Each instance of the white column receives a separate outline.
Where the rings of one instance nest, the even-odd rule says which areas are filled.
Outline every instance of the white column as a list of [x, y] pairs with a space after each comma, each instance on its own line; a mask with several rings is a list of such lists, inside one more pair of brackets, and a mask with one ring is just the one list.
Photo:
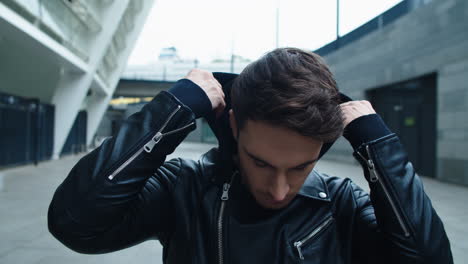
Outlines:
[[154, 2], [154, 0], [143, 0], [143, 6], [140, 12], [136, 15], [133, 29], [127, 34], [126, 47], [121, 51], [117, 60], [117, 69], [109, 76], [108, 81], [109, 92], [106, 96], [96, 94], [89, 102], [87, 109], [88, 113], [88, 124], [87, 145], [89, 146], [93, 139], [99, 124], [106, 110], [114, 92], [121, 75], [126, 65], [128, 59], [137, 39], [141, 32], [144, 24]]
[[[55, 105], [55, 118], [54, 141], [54, 146], [53, 157], [58, 158], [72, 126], [85, 98], [87, 93], [90, 88], [96, 73], [97, 68], [109, 45], [115, 32], [119, 25], [120, 19], [115, 19], [122, 17], [130, 0], [120, 0], [118, 1], [113, 1], [103, 13], [102, 26], [102, 31], [96, 37], [91, 47], [89, 54], [89, 65], [88, 70], [84, 74], [78, 75], [71, 72], [63, 72], [59, 81], [51, 102]], [[92, 117], [92, 113], [88, 113], [88, 118]], [[105, 87], [103, 92], [105, 95]]]

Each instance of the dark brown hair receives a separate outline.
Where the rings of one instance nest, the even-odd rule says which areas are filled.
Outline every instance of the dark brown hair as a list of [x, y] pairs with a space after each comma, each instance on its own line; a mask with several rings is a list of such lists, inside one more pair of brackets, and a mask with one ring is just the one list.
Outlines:
[[339, 105], [340, 101], [338, 88], [332, 74], [319, 55], [295, 48], [278, 48], [266, 54], [258, 60], [248, 65], [234, 81], [231, 92], [232, 106], [236, 119], [238, 130], [242, 129], [247, 120], [263, 121], [290, 129], [302, 135], [316, 139], [325, 143], [334, 141], [342, 135], [343, 129], [343, 117]]

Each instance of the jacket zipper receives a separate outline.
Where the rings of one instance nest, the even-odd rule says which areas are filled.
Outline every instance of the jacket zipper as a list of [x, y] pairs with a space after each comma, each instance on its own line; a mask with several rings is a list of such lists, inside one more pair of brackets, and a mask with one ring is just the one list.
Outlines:
[[366, 159], [361, 153], [357, 151], [357, 152], [361, 157], [367, 164], [370, 172], [370, 181], [374, 183], [378, 182], [382, 188], [386, 197], [389, 202], [398, 221], [404, 233], [405, 237], [409, 237], [410, 235], [409, 230], [405, 224], [402, 216], [399, 212], [394, 201], [391, 197], [386, 185], [384, 183], [380, 178], [380, 175], [379, 175], [377, 170], [375, 164], [371, 158], [371, 154], [370, 147], [369, 145], [366, 145], [366, 149], [369, 159]]
[[306, 242], [314, 237], [323, 230], [330, 225], [333, 220], [333, 216], [331, 216], [328, 218], [323, 222], [316, 228], [304, 238], [298, 241], [294, 242], [294, 247], [296, 247], [299, 256], [301, 260], [304, 260], [304, 257], [302, 253], [302, 247]]
[[224, 263], [223, 246], [223, 224], [224, 212], [226, 204], [229, 198], [229, 190], [232, 184], [234, 178], [237, 173], [237, 171], [231, 176], [230, 183], [224, 183], [221, 198], [221, 203], [218, 218], [217, 224], [218, 232], [218, 253], [219, 263], [222, 264]]
[[162, 126], [152, 138], [142, 147], [129, 158], [121, 165], [108, 176], [108, 180], [113, 180], [118, 173], [119, 173], [144, 151], [148, 153], [150, 153], [156, 144], [165, 136], [181, 131], [194, 124], [194, 121], [189, 124], [181, 128], [168, 132], [164, 134], [161, 133], [163, 130], [168, 124], [175, 114], [182, 108], [179, 104], [176, 109], [171, 113], [169, 117], [164, 123]]

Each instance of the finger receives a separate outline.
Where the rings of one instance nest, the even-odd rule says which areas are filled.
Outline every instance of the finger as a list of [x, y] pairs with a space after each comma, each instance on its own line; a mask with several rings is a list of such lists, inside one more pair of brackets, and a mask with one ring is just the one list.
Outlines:
[[225, 94], [223, 90], [221, 90], [221, 94], [224, 101], [225, 100], [225, 96], [226, 98]]
[[363, 107], [361, 103], [360, 105], [359, 103], [357, 104], [352, 104], [344, 105], [341, 107], [352, 108], [361, 108]]
[[213, 77], [214, 82], [220, 87], [222, 87], [222, 86], [217, 79]]
[[372, 104], [368, 101], [364, 101], [366, 106], [370, 107], [368, 108], [373, 108]]
[[220, 104], [222, 105], [219, 105], [215, 111], [217, 119], [218, 118], [223, 114], [225, 108], [225, 104]]
[[217, 86], [217, 88], [219, 92], [223, 98], [224, 100], [225, 98], [225, 94], [221, 86]]
[[340, 106], [346, 106], [351, 105], [356, 101], [348, 101], [350, 102], [341, 103]]
[[221, 107], [224, 109], [226, 107], [226, 103], [224, 99], [221, 99]]
[[340, 107], [343, 109], [350, 109], [354, 107], [351, 105], [341, 105]]
[[225, 94], [222, 88], [222, 86], [215, 78], [214, 80], [215, 84], [220, 93], [223, 97], [224, 99], [225, 95]]
[[219, 109], [221, 110], [218, 110], [222, 113], [224, 110], [226, 106], [226, 103], [224, 99], [221, 99], [220, 102]]

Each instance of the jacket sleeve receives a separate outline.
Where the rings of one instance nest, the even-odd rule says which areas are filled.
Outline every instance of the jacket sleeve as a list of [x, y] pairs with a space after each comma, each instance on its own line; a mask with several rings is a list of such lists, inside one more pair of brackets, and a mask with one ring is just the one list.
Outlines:
[[359, 254], [370, 263], [453, 263], [450, 245], [442, 222], [433, 207], [430, 200], [425, 192], [420, 178], [415, 171], [398, 137], [394, 133], [364, 144], [354, 151], [353, 155], [361, 164], [371, 190], [370, 197], [353, 184], [355, 201], [358, 208], [358, 212], [356, 221], [357, 241], [361, 249]]
[[181, 168], [180, 160], [165, 161], [166, 156], [172, 152], [191, 130], [195, 128], [194, 115], [190, 109], [183, 105], [173, 96], [166, 92], [161, 92], [139, 112], [131, 116], [124, 122], [116, 135], [104, 141], [102, 145], [80, 159], [56, 191], [49, 207], [48, 216], [48, 229], [58, 240], [71, 249], [81, 253], [93, 254], [110, 252], [125, 248], [152, 238], [163, 238], [172, 228], [174, 212], [172, 194], [179, 179], [178, 175]]

